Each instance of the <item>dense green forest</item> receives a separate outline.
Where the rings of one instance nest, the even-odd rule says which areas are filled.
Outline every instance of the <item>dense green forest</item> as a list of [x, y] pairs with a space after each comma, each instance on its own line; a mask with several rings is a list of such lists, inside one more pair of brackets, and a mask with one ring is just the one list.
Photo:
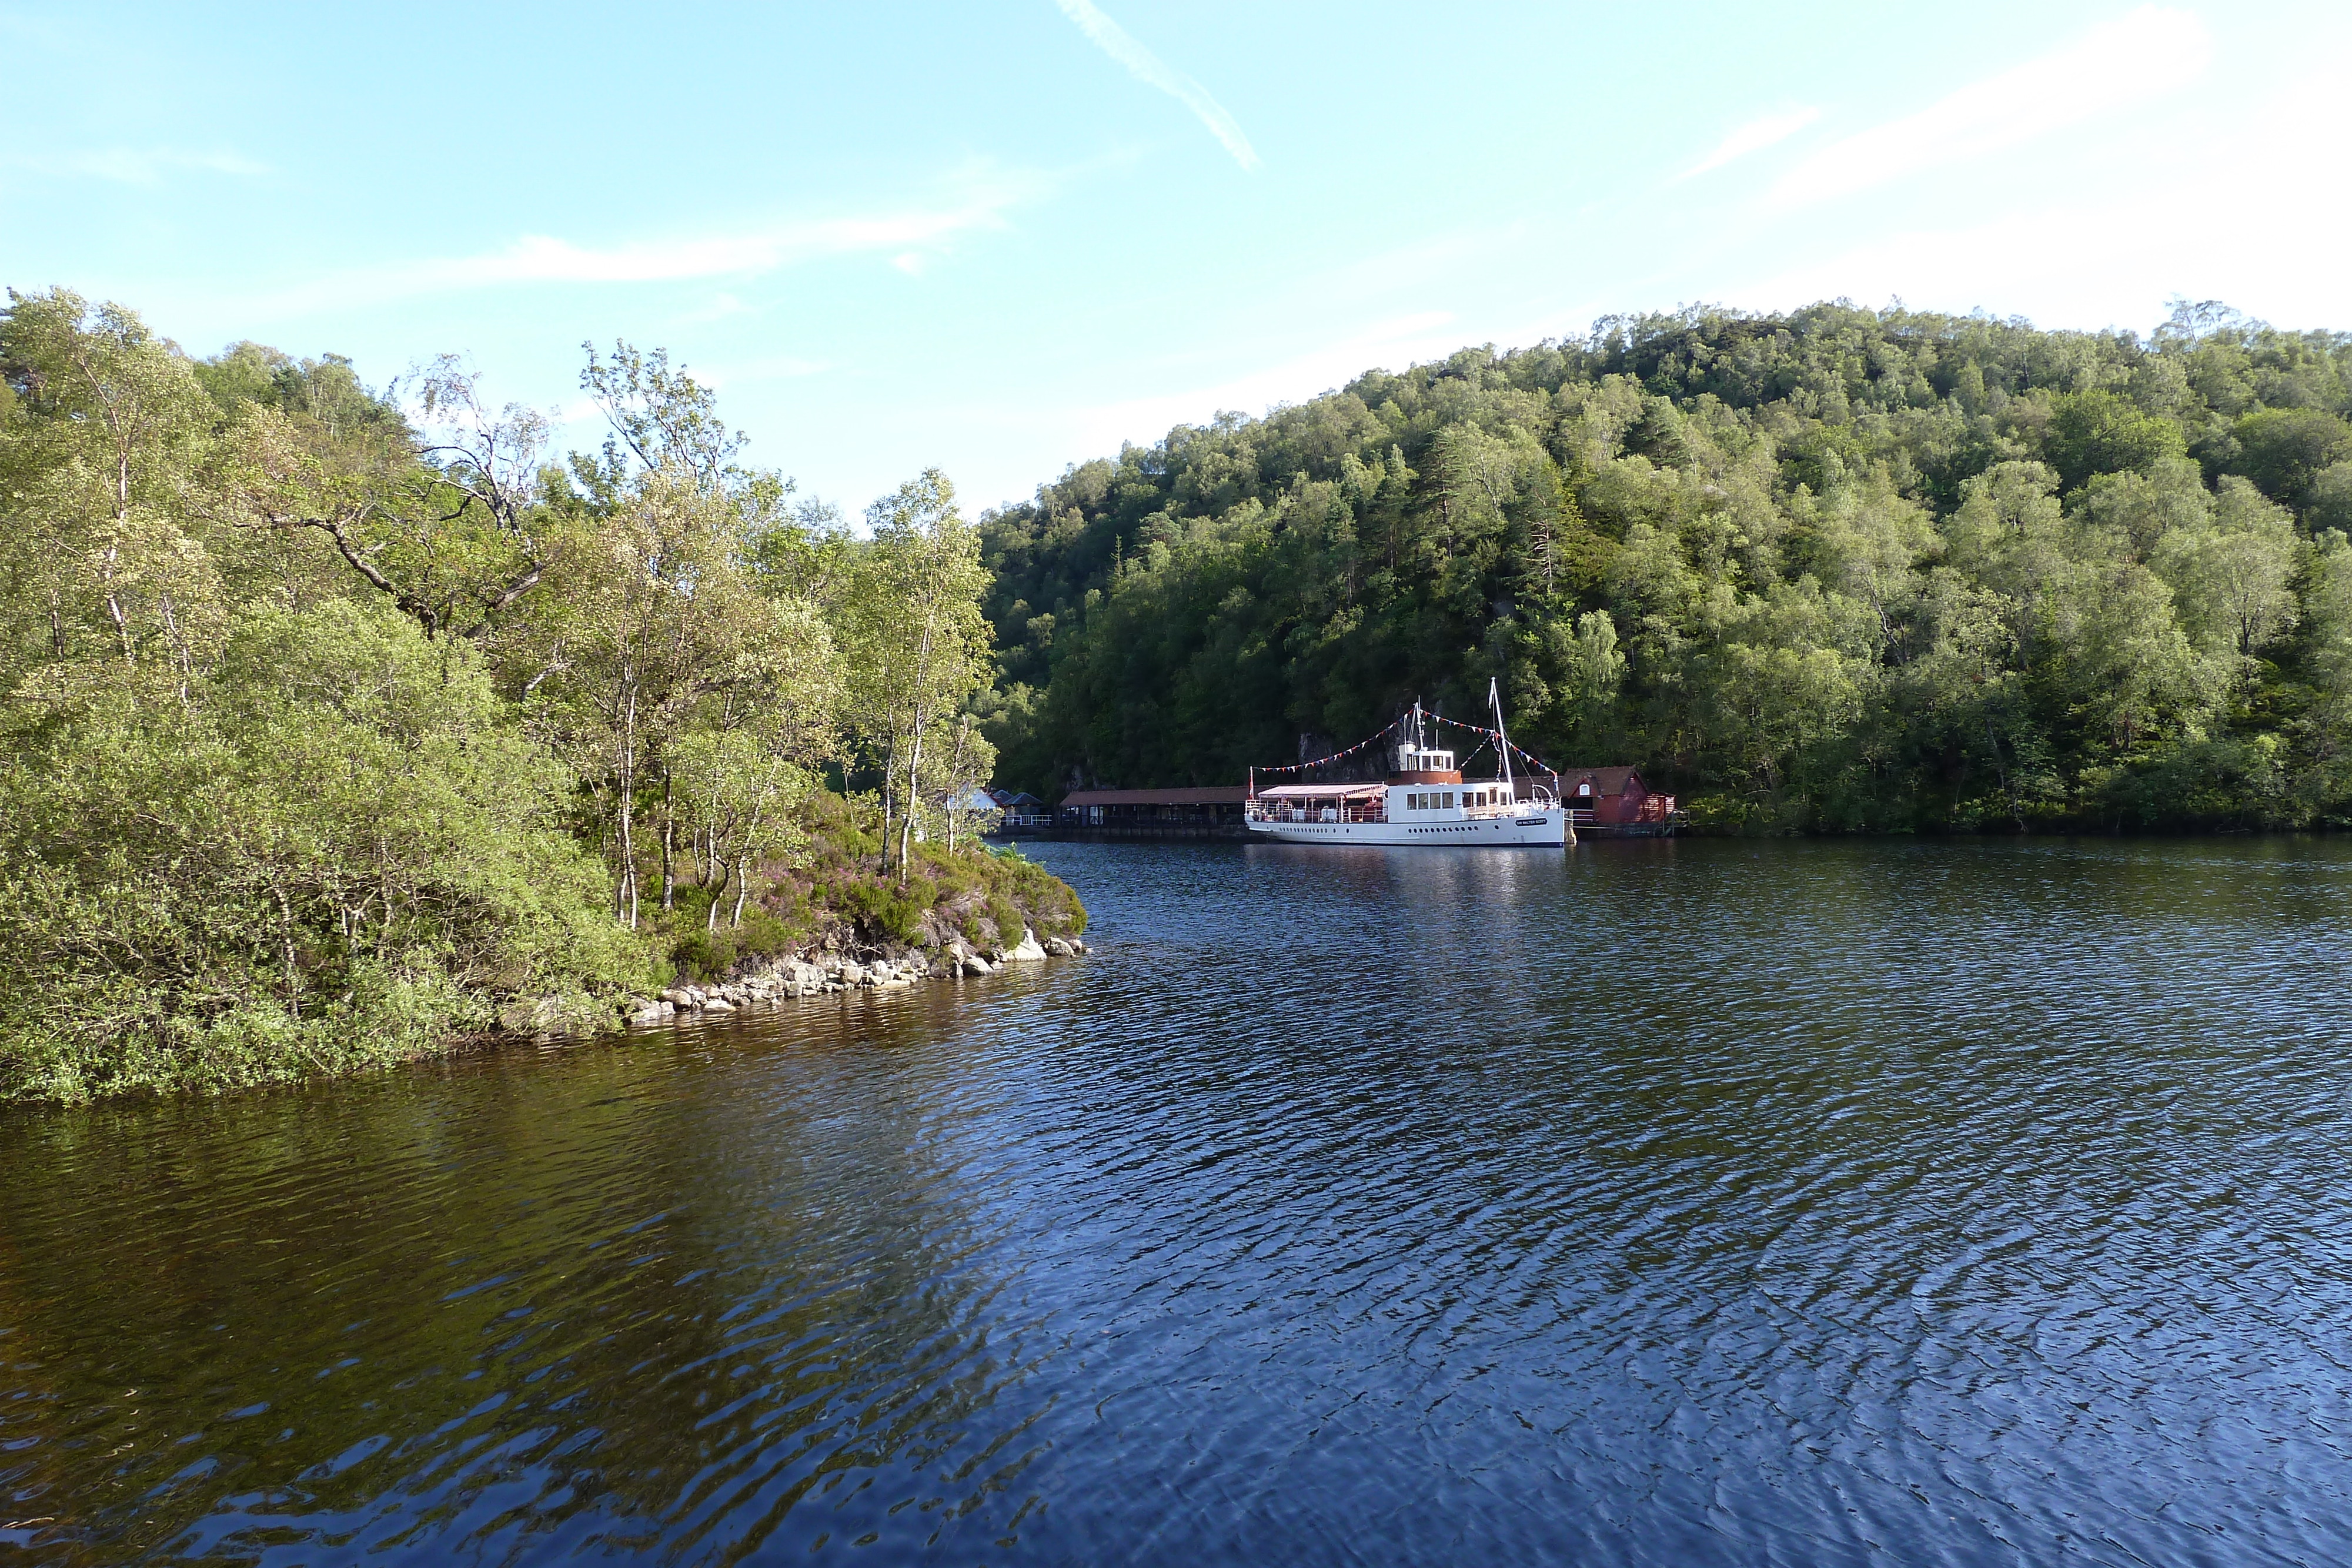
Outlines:
[[1462, 352], [1251, 419], [1232, 415], [1080, 466], [981, 523], [1005, 686], [988, 720], [1006, 779], [1048, 796], [1075, 780], [1122, 785], [1238, 782], [1245, 767], [1315, 756], [1378, 729], [1416, 696], [1465, 717], [1500, 675], [1517, 737], [1559, 766], [1631, 762], [1685, 800], [1696, 825], [1750, 831], [2330, 825], [2352, 813], [2352, 335], [2275, 330], [2212, 304], [2182, 306], [2150, 339], [1825, 303], [1782, 317], [1706, 310], [1602, 320], [1585, 341]]
[[991, 773], [994, 756], [969, 712], [993, 675], [977, 537], [936, 472], [877, 502], [857, 531], [772, 474], [746, 468], [709, 392], [657, 353], [591, 351], [582, 381], [612, 426], [602, 450], [553, 458], [539, 415], [488, 404], [464, 362], [443, 358], [381, 395], [336, 358], [300, 361], [247, 342], [195, 361], [123, 309], [58, 292], [11, 295], [0, 320], [0, 1097], [77, 1098], [138, 1086], [230, 1085], [402, 1059], [474, 1030], [610, 1021], [625, 995], [843, 930], [903, 943], [922, 928], [1003, 946], [1083, 923], [1070, 893], [1033, 864], [981, 852], [950, 802]]

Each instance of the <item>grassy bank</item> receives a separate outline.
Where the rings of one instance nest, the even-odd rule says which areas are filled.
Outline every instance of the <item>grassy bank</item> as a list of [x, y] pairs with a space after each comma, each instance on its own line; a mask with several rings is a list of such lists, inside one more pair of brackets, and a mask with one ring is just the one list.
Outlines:
[[1040, 938], [1079, 936], [1087, 926], [1087, 913], [1072, 888], [1011, 847], [993, 851], [965, 840], [952, 852], [929, 841], [913, 846], [906, 867], [881, 871], [882, 833], [878, 812], [870, 800], [847, 800], [828, 792], [811, 805], [811, 842], [794, 860], [761, 867], [761, 887], [735, 922], [729, 887], [682, 886], [673, 910], [657, 926], [673, 974], [688, 981], [721, 981], [777, 958], [828, 953], [896, 956], [962, 946], [983, 954], [1009, 950], [1030, 930]]

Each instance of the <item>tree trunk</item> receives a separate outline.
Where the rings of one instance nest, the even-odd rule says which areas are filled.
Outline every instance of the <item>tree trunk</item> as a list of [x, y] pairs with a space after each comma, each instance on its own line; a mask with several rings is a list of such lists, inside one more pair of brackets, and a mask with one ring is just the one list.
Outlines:
[[893, 813], [897, 777], [898, 747], [895, 734], [886, 752], [882, 800], [884, 812], [878, 874], [887, 873], [889, 868], [889, 852], [894, 820]]
[[675, 875], [674, 836], [675, 832], [674, 779], [671, 770], [666, 764], [663, 768], [663, 815], [661, 835], [661, 907], [666, 914], [675, 910]]
[[634, 852], [631, 819], [631, 781], [629, 770], [624, 766], [616, 791], [617, 827], [620, 843], [620, 875], [616, 891], [616, 919], [635, 929], [636, 925]]
[[618, 753], [618, 808], [622, 858], [622, 878], [619, 891], [622, 920], [634, 931], [639, 924], [637, 874], [633, 834], [634, 796], [635, 779], [635, 726], [636, 694], [632, 682], [623, 701]]
[[970, 727], [969, 715], [958, 727], [955, 744], [948, 771], [949, 790], [944, 808], [946, 829], [945, 851], [951, 859], [955, 851], [956, 800], [961, 789], [961, 756]]
[[922, 753], [922, 727], [919, 720], [912, 736], [908, 777], [907, 797], [901, 821], [898, 862], [899, 883], [902, 889], [907, 884], [911, 835], [919, 793], [918, 777]]
[[300, 1019], [299, 981], [290, 904], [281, 882], [273, 875], [271, 888], [281, 915], [282, 955], [285, 970], [289, 1009], [297, 1019]]

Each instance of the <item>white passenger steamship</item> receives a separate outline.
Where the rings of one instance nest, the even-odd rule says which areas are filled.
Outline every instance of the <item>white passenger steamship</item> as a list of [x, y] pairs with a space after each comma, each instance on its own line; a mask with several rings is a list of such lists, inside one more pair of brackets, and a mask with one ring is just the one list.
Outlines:
[[1253, 780], [1244, 819], [1252, 831], [1280, 841], [1361, 844], [1501, 847], [1560, 847], [1576, 842], [1567, 810], [1549, 789], [1529, 782], [1525, 800], [1512, 772], [1498, 691], [1489, 681], [1500, 776], [1491, 779], [1464, 779], [1453, 751], [1427, 746], [1423, 713], [1418, 702], [1401, 726], [1402, 738], [1393, 748], [1394, 768], [1383, 782], [1283, 785], [1259, 790]]

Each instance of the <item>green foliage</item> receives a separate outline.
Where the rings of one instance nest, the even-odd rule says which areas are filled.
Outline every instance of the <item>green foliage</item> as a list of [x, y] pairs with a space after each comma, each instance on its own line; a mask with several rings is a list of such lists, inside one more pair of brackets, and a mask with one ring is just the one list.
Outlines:
[[[547, 465], [541, 415], [489, 406], [463, 362], [435, 361], [406, 407], [367, 391], [337, 356], [302, 361], [249, 342], [194, 363], [125, 309], [62, 292], [11, 296], [0, 320], [0, 1098], [80, 1099], [133, 1089], [226, 1088], [403, 1061], [472, 1031], [566, 1029], [611, 1019], [616, 1000], [677, 970], [708, 979], [827, 934], [842, 915], [879, 940], [912, 941], [933, 917], [939, 883], [910, 873], [908, 845], [965, 824], [951, 800], [993, 761], [967, 709], [987, 685], [976, 547], [936, 473], [902, 490], [869, 546], [818, 508], [789, 507], [790, 481], [742, 468], [710, 393], [659, 352], [592, 356], [583, 382], [614, 430], [600, 454]], [[889, 825], [817, 785], [823, 769], [880, 762], [899, 851], [895, 886], [876, 876]], [[1017, 883], [1064, 925], [1068, 890], [1036, 873], [962, 871], [989, 858], [925, 849], [956, 884]], [[839, 730], [845, 688], [884, 720], [845, 754]]]
[[811, 934], [803, 905], [796, 908], [797, 901], [773, 900], [785, 905], [787, 913], [780, 915], [769, 904], [750, 904], [740, 923], [701, 923], [693, 918], [698, 906], [707, 907], [713, 901], [695, 890], [695, 895], [681, 901], [684, 928], [672, 947], [672, 962], [678, 978], [703, 983], [721, 979], [746, 965], [782, 955], [803, 944]]
[[904, 945], [915, 941], [920, 930], [922, 918], [935, 898], [935, 887], [921, 879], [915, 879], [902, 891], [888, 883], [865, 880], [841, 884], [834, 899], [835, 907], [863, 931], [878, 939]]
[[2231, 431], [2240, 455], [2236, 467], [2267, 495], [2296, 507], [2310, 505], [2322, 475], [2352, 458], [2352, 425], [2340, 413], [2315, 407], [2260, 409], [2239, 418]]
[[1723, 831], [2282, 823], [2333, 820], [2346, 811], [2343, 575], [2314, 546], [2319, 530], [2352, 528], [2352, 336], [2274, 331], [2211, 305], [2187, 306], [2154, 337], [2037, 331], [2024, 323], [1821, 305], [1780, 317], [1707, 310], [1603, 320], [1584, 341], [1462, 352], [1250, 420], [1231, 415], [1082, 465], [982, 523], [1005, 700], [987, 719], [1005, 782], [1049, 796], [1074, 784], [1212, 784], [1371, 733], [1413, 700], [1468, 717], [1498, 677], [1519, 739], [1564, 766], [1630, 761]]
[[2095, 475], [2112, 475], [2147, 469], [2168, 459], [2185, 456], [2186, 442], [2179, 424], [2168, 417], [2142, 409], [2127, 398], [2101, 387], [2053, 398], [2045, 441], [2045, 453], [2065, 489], [2076, 489]]
[[58, 699], [0, 772], [0, 959], [16, 978], [0, 1012], [0, 1096], [70, 1097], [174, 1081], [176, 1052], [190, 1081], [221, 1086], [413, 1053], [452, 1033], [485, 1026], [496, 997], [622, 987], [646, 977], [644, 955], [600, 913], [604, 877], [558, 825], [571, 779], [529, 746], [466, 651], [435, 646], [390, 608], [342, 601], [301, 613], [257, 610], [233, 622], [219, 666], [180, 704], [138, 705], [112, 693]]

